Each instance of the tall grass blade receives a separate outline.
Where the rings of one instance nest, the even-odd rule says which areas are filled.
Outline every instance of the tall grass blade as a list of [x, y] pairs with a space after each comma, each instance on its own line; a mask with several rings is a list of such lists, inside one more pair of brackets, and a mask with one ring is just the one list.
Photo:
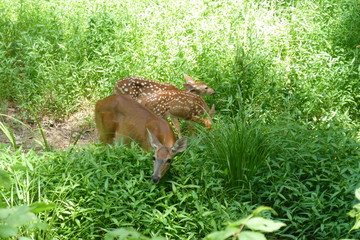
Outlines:
[[0, 123], [0, 130], [3, 132], [10, 142], [15, 150], [19, 149], [18, 148], [16, 140], [13, 132], [11, 128], [6, 125], [5, 123], [1, 122]]
[[44, 146], [46, 151], [51, 151], [52, 149], [52, 148], [48, 141], [47, 140], [44, 132], [40, 122], [38, 118], [35, 113], [31, 110], [31, 112], [35, 119], [35, 121], [37, 125], [43, 141], [44, 142]]

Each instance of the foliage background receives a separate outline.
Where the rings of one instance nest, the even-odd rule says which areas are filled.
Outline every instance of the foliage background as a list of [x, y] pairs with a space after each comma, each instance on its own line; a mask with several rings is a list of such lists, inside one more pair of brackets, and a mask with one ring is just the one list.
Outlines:
[[223, 130], [233, 120], [239, 119], [250, 126], [254, 120], [274, 144], [270, 158], [243, 187], [230, 187], [226, 180], [226, 172], [207, 154], [209, 145], [201, 139], [191, 139], [192, 144], [186, 153], [178, 157], [169, 178], [160, 185], [151, 185], [146, 178], [150, 175], [148, 155], [134, 148], [130, 150], [117, 147], [92, 146], [60, 152], [11, 151], [6, 145], [2, 147], [0, 167], [13, 174], [14, 188], [1, 194], [3, 203], [8, 206], [44, 201], [57, 202], [57, 209], [42, 215], [43, 220], [50, 223], [51, 231], [28, 231], [39, 239], [99, 239], [106, 229], [131, 226], [147, 235], [163, 235], [170, 239], [198, 239], [219, 228], [223, 222], [232, 221], [246, 214], [255, 206], [264, 204], [273, 207], [288, 226], [271, 238], [306, 239], [333, 239], [359, 237], [358, 233], [347, 233], [352, 224], [346, 214], [351, 208], [354, 190], [359, 181], [359, 86], [360, 2], [356, 0], [321, 0], [317, 1], [277, 0], [218, 0], [173, 1], [165, 0], [104, 1], [98, 0], [86, 1], [4, 0], [0, 2], [0, 86], [1, 110], [12, 104], [20, 108], [23, 120], [34, 120], [29, 111], [35, 111], [39, 117], [50, 116], [57, 120], [65, 120], [69, 114], [112, 93], [114, 83], [126, 76], [133, 75], [175, 84], [181, 88], [183, 72], [205, 82], [218, 91], [216, 96], [205, 98], [209, 105], [215, 103], [218, 112], [214, 125]]

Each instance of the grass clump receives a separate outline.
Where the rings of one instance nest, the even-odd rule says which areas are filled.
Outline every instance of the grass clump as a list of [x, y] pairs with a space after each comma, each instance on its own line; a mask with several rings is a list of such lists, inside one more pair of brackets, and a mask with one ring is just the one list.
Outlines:
[[206, 157], [214, 160], [224, 172], [227, 177], [227, 179], [232, 186], [240, 186], [245, 183], [248, 183], [261, 166], [262, 167], [270, 155], [271, 151], [270, 140], [259, 124], [253, 123], [248, 123], [242, 118], [237, 116], [228, 120], [223, 119], [217, 122], [212, 132], [204, 132], [205, 136], [203, 140], [205, 147]]

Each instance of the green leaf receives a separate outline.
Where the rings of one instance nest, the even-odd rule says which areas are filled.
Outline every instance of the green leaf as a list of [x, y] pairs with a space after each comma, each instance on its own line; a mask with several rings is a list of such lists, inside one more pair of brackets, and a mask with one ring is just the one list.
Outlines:
[[40, 222], [36, 222], [30, 226], [33, 228], [35, 228], [41, 230], [45, 230], [49, 229], [49, 225], [47, 223], [43, 222], [42, 222], [38, 221]]
[[10, 127], [9, 127], [4, 123], [0, 121], [0, 129], [5, 135], [11, 143], [16, 151], [17, 148], [18, 149], [14, 133]]
[[20, 237], [19, 240], [33, 240], [31, 238], [25, 237]]
[[265, 206], [261, 206], [257, 208], [253, 211], [253, 216], [257, 216], [258, 215], [262, 212], [267, 210], [270, 211], [275, 215], [277, 215], [277, 213], [273, 208]]
[[286, 225], [286, 224], [283, 223], [278, 221], [272, 221], [274, 220], [267, 219], [260, 217], [255, 217], [250, 219], [249, 219], [247, 223], [246, 224], [247, 227], [253, 230], [256, 230], [266, 232], [273, 232], [280, 229], [282, 227]]
[[224, 234], [225, 236], [225, 231], [215, 231], [217, 232], [213, 232], [208, 235], [207, 235], [205, 239], [214, 240], [221, 240], [225, 239]]
[[360, 201], [360, 188], [358, 188], [357, 190], [356, 188], [355, 194], [356, 198]]
[[251, 217], [251, 215], [247, 217], [234, 222], [229, 223], [229, 226], [234, 227], [240, 227], [238, 226], [246, 224]]
[[7, 172], [1, 169], [0, 170], [0, 186], [2, 186], [6, 188], [10, 188], [11, 184], [11, 180]]
[[[353, 209], [354, 209], [358, 211], [360, 211], [360, 203], [359, 203], [355, 205], [354, 204]], [[359, 214], [360, 214], [360, 213], [359, 212]]]
[[14, 213], [14, 209], [0, 209], [0, 219], [4, 219], [8, 218], [8, 216], [12, 214], [13, 211]]
[[156, 237], [152, 237], [151, 240], [166, 240], [166, 238], [164, 237], [160, 237], [154, 236]]
[[266, 240], [266, 236], [265, 238], [264, 234], [256, 232], [246, 231], [242, 231], [238, 236], [238, 240]]
[[25, 206], [22, 206], [15, 208], [13, 212], [11, 214], [6, 220], [6, 222], [10, 225], [14, 226], [18, 226], [25, 225], [37, 220], [37, 219], [34, 213], [31, 213], [29, 207]]
[[135, 230], [131, 229], [120, 228], [109, 232], [106, 234], [104, 239], [107, 240], [111, 240], [119, 238], [122, 239], [147, 239]]
[[14, 236], [16, 236], [18, 233], [18, 229], [16, 227], [7, 225], [0, 225], [0, 237], [3, 238], [8, 238]]
[[352, 231], [360, 228], [360, 219], [358, 218], [357, 218], [355, 223], [354, 226], [349, 230]]
[[220, 231], [214, 232], [206, 236], [206, 239], [217, 240], [222, 240], [234, 235], [235, 234], [239, 232], [239, 228], [231, 226], [228, 226], [224, 231]]
[[37, 202], [30, 205], [31, 210], [29, 210], [33, 213], [38, 213], [55, 208], [55, 204], [53, 203], [48, 203], [50, 204], [42, 202], [41, 202]]

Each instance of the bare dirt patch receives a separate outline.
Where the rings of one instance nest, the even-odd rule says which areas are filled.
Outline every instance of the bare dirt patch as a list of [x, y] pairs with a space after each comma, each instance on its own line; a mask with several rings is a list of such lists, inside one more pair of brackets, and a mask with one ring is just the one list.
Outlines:
[[[65, 149], [75, 144], [78, 145], [84, 145], [97, 142], [97, 138], [95, 129], [93, 109], [90, 107], [84, 107], [83, 109], [71, 115], [63, 122], [58, 122], [46, 117], [40, 123], [46, 139], [51, 146], [56, 149]], [[45, 145], [38, 126], [36, 123], [29, 123], [21, 124], [14, 120], [13, 118], [19, 119], [19, 110], [14, 107], [7, 107], [5, 114], [10, 117], [1, 117], [0, 121], [4, 122], [13, 132], [18, 145], [26, 149], [32, 148], [41, 149], [41, 145]], [[10, 141], [4, 133], [0, 130], [0, 143], [10, 143]]]

